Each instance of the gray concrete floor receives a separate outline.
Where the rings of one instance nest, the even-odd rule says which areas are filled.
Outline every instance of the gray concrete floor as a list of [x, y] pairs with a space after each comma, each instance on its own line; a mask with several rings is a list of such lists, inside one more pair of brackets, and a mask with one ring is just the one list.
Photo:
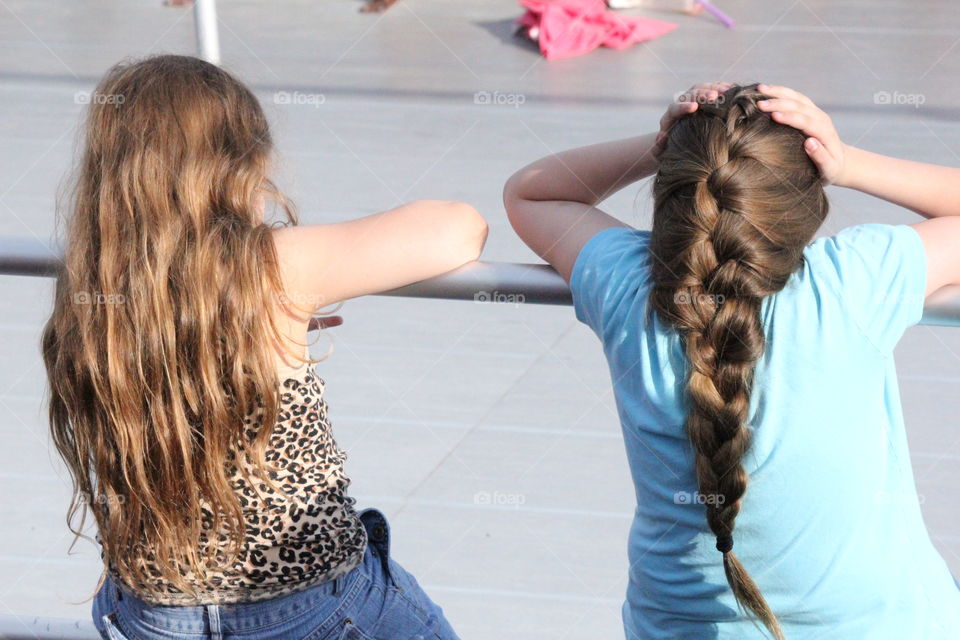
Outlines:
[[[648, 9], [646, 15], [680, 22], [675, 33], [624, 52], [601, 50], [581, 58], [550, 63], [510, 34], [518, 9], [512, 0], [403, 0], [383, 16], [359, 15], [357, 0], [221, 1], [219, 8], [224, 63], [254, 87], [274, 122], [282, 163], [278, 180], [300, 203], [305, 223], [344, 219], [422, 197], [462, 199], [477, 206], [491, 222], [487, 259], [525, 261], [533, 257], [510, 231], [500, 204], [500, 186], [514, 169], [552, 150], [651, 130], [671, 95], [700, 80], [769, 81], [800, 88], [828, 108], [847, 142], [915, 159], [952, 164], [960, 163], [960, 14], [951, 0], [727, 0], [720, 4], [740, 22], [731, 32], [710, 21]], [[395, 524], [395, 556], [418, 576], [465, 638], [620, 638], [619, 606], [625, 585], [625, 540], [633, 498], [603, 357], [591, 332], [576, 323], [570, 309], [374, 298], [347, 303], [345, 325], [333, 331], [334, 353], [319, 369], [326, 379], [337, 437], [350, 453], [349, 467], [360, 504], [383, 507]], [[54, 232], [55, 191], [70, 163], [82, 105], [75, 98], [124, 55], [194, 51], [192, 14], [154, 1], [0, 0], [0, 234], [48, 237]], [[68, 493], [64, 472], [52, 456], [42, 410], [44, 382], [36, 341], [49, 307], [51, 283], [40, 279], [0, 277], [0, 612], [85, 619], [99, 564], [92, 544], [81, 541], [72, 556], [63, 517]], [[909, 330], [896, 354], [915, 469], [930, 534], [955, 573], [960, 574], [960, 509], [956, 495], [960, 457], [960, 330], [919, 327]], [[858, 222], [912, 222], [916, 215], [855, 193], [832, 190], [833, 210], [825, 234]], [[607, 208], [639, 226], [650, 223], [644, 188], [617, 195]], [[519, 106], [477, 104], [474, 95], [482, 91], [523, 97]], [[324, 96], [321, 105], [279, 103], [278, 90]], [[877, 103], [876, 92], [924, 97], [921, 107]]]

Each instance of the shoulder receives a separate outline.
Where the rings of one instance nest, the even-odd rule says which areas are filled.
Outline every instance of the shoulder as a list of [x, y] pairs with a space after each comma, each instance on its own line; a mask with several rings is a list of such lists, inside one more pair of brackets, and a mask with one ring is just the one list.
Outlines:
[[925, 259], [922, 241], [916, 230], [909, 225], [897, 224], [866, 223], [845, 228], [831, 236], [820, 238], [809, 245], [804, 252], [804, 261], [813, 274], [832, 281], [847, 288], [851, 286], [868, 285], [872, 288], [879, 284], [878, 280], [888, 280], [905, 275]]
[[890, 352], [906, 328], [920, 321], [923, 313], [927, 274], [927, 260], [923, 243], [917, 231], [909, 225], [868, 223], [846, 228], [832, 236], [818, 239], [804, 251], [804, 274], [808, 276], [821, 304], [832, 298], [837, 317], [849, 317], [875, 346], [883, 352]]
[[578, 275], [582, 277], [587, 270], [594, 270], [618, 264], [624, 265], [634, 263], [638, 268], [649, 258], [650, 231], [634, 229], [629, 227], [612, 227], [600, 231], [591, 237], [584, 245], [577, 256], [571, 276], [571, 287]]
[[908, 243], [912, 240], [919, 240], [919, 235], [910, 225], [897, 224], [865, 223], [844, 228], [833, 235], [819, 238], [809, 245], [805, 253], [817, 259], [841, 260], [847, 257], [862, 257], [868, 252], [889, 250], [893, 244]]
[[632, 302], [649, 285], [650, 232], [626, 227], [611, 227], [598, 232], [585, 243], [578, 255], [571, 273], [570, 284], [576, 314], [579, 319], [599, 333], [604, 325], [608, 325], [619, 310], [625, 308], [623, 304]]

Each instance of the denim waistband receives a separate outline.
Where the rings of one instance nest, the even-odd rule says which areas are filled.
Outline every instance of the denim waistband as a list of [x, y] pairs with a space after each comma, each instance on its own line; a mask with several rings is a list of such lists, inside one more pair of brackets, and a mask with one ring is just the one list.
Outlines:
[[[389, 548], [389, 526], [384, 515], [375, 509], [367, 509], [359, 515], [366, 531], [368, 540], [361, 563], [351, 571], [333, 580], [317, 584], [297, 592], [261, 601], [235, 604], [184, 606], [177, 605], [169, 606], [151, 605], [108, 577], [103, 587], [109, 590], [108, 597], [113, 609], [121, 612], [122, 617], [134, 618], [155, 628], [174, 632], [218, 635], [219, 628], [228, 628], [234, 633], [248, 632], [289, 621], [306, 612], [318, 609], [322, 603], [329, 605], [331, 596], [338, 598], [337, 606], [330, 611], [329, 624], [336, 624], [339, 611], [349, 606], [364, 589], [372, 574], [380, 572]], [[317, 629], [321, 629], [329, 623], [323, 622]]]

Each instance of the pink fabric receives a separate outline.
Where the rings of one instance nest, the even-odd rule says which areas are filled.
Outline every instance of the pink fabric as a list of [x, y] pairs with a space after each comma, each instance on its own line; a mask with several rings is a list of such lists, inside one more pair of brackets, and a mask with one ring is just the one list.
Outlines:
[[677, 24], [649, 19], [623, 16], [607, 9], [605, 0], [520, 0], [519, 4], [528, 10], [517, 22], [523, 27], [523, 33], [538, 42], [542, 54], [549, 59], [566, 58], [584, 54], [602, 45], [618, 49], [624, 49], [636, 43], [656, 38], [675, 29]]

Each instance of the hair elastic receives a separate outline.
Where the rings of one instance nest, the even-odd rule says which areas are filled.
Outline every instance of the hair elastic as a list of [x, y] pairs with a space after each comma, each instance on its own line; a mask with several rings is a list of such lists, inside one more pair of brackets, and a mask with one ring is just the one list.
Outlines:
[[722, 535], [718, 535], [716, 539], [716, 546], [717, 550], [725, 554], [731, 551], [733, 547], [733, 538], [731, 534], [726, 534]]

